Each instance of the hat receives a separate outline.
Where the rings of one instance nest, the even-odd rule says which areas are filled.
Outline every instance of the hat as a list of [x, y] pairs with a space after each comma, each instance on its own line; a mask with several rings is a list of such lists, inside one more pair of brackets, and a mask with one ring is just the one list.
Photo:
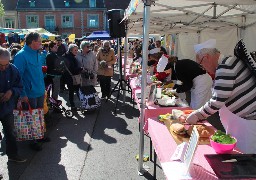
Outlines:
[[166, 66], [168, 63], [168, 59], [165, 55], [161, 55], [163, 56], [159, 59], [157, 66], [157, 72], [163, 72], [165, 70]]
[[151, 49], [149, 52], [149, 54], [155, 54], [159, 52], [160, 52], [160, 48], [153, 48], [155, 49]]
[[197, 54], [201, 49], [208, 48], [216, 48], [216, 39], [210, 39], [200, 44], [194, 45], [194, 49]]

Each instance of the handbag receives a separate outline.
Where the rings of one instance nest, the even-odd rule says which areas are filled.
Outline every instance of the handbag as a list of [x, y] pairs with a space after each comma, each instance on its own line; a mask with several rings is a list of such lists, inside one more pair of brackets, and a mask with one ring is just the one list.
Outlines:
[[83, 73], [82, 72], [82, 77], [86, 79], [94, 79], [94, 74], [88, 70], [84, 70], [86, 71]]
[[81, 83], [81, 74], [75, 75], [73, 75], [67, 67], [65, 63], [64, 64], [64, 65], [66, 69], [72, 78], [73, 84], [74, 85], [80, 85]]
[[[41, 139], [44, 137], [44, 133], [46, 132], [44, 117], [44, 112], [42, 108], [35, 109], [31, 109], [31, 108], [28, 102], [28, 105], [29, 109], [27, 110], [23, 110], [21, 106], [22, 105], [18, 105], [19, 108], [13, 110], [14, 118], [14, 125], [17, 136], [16, 135], [16, 140], [18, 141], [33, 140], [37, 139]], [[20, 103], [19, 101], [18, 104]]]

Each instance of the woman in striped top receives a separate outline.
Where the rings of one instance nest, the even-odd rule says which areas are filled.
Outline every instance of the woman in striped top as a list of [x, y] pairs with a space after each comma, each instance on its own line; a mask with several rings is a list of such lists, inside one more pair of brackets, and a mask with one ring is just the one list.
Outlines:
[[243, 61], [235, 57], [228, 57], [224, 58], [224, 56], [220, 54], [218, 50], [214, 48], [202, 48], [197, 54], [197, 62], [201, 64], [210, 74], [215, 74], [215, 79], [212, 94], [212, 98], [203, 106], [188, 117], [186, 121], [191, 124], [195, 124], [199, 120], [205, 119], [216, 112], [219, 111], [221, 121], [227, 133], [228, 133], [236, 137], [238, 141], [237, 144], [238, 148], [245, 153], [256, 153], [256, 120], [256, 78], [252, 74], [249, 69], [244, 63]]

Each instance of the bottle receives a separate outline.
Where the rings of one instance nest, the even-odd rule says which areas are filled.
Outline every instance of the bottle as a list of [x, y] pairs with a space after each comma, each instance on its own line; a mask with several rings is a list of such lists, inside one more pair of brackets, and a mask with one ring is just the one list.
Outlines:
[[162, 87], [160, 86], [158, 86], [156, 90], [156, 98], [159, 99], [161, 98], [162, 91]]

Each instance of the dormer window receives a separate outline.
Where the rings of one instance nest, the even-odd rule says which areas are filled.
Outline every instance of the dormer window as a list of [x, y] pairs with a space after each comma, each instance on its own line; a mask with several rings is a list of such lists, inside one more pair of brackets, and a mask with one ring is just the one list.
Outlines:
[[65, 7], [69, 7], [70, 6], [70, 2], [68, 1], [64, 1], [64, 3]]
[[30, 7], [35, 7], [35, 1], [31, 1], [31, 0], [29, 2]]

